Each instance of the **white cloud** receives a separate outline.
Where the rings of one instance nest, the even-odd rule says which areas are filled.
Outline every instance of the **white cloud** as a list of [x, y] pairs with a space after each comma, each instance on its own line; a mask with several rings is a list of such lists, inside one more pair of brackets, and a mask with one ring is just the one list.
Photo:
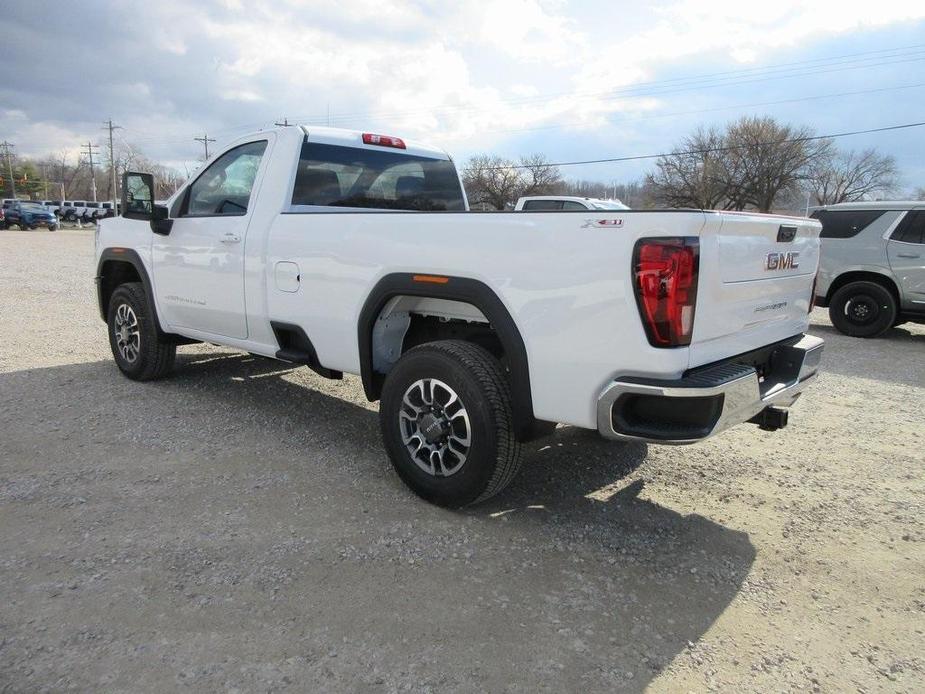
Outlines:
[[[330, 104], [336, 125], [379, 128], [452, 147], [489, 147], [505, 139], [505, 132], [523, 132], [567, 124], [566, 132], [594, 131], [607, 125], [615, 114], [640, 115], [662, 108], [658, 95], [615, 99], [614, 90], [648, 81], [677, 65], [689, 66], [707, 58], [720, 63], [725, 58], [746, 65], [761, 61], [786, 62], [787, 48], [799, 49], [825, 38], [925, 17], [925, 2], [885, 0], [875, 4], [829, 0], [778, 0], [773, 3], [750, 3], [739, 0], [677, 0], [654, 7], [640, 2], [572, 5], [554, 0], [507, 0], [489, 4], [468, 0], [450, 3], [391, 0], [344, 0], [340, 3], [282, 0], [243, 3], [237, 0], [196, 3], [164, 0], [149, 7], [146, 28], [130, 35], [101, 36], [73, 59], [109, 51], [114, 44], [126, 52], [111, 59], [128, 65], [121, 78], [103, 86], [87, 124], [55, 123], [55, 114], [38, 115], [41, 106], [25, 108], [33, 125], [44, 123], [52, 143], [85, 129], [83, 136], [98, 137], [96, 120], [111, 116], [126, 127], [124, 137], [167, 150], [176, 158], [192, 148], [190, 137], [206, 128], [238, 133], [251, 120], [254, 127], [282, 116], [323, 120]], [[86, 71], [100, 76], [98, 65]], [[34, 103], [17, 98], [8, 103]]]

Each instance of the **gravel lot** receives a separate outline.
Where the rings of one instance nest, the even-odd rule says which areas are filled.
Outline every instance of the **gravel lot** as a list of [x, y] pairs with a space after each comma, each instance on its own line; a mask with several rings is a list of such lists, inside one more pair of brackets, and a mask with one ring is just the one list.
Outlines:
[[111, 360], [104, 327], [94, 306], [91, 232], [0, 232], [0, 691], [511, 691], [919, 691], [925, 684], [925, 326], [901, 326], [876, 342], [844, 338], [817, 310], [812, 331], [828, 340], [823, 376], [792, 412], [790, 428], [773, 434], [742, 426], [704, 444], [678, 448], [612, 444], [570, 427], [530, 446], [522, 474], [502, 497], [463, 513], [446, 512], [418, 501], [399, 483], [380, 446], [375, 407], [365, 402], [357, 379], [328, 382], [308, 371], [206, 345], [182, 347], [175, 375], [164, 381], [141, 385], [122, 378]]

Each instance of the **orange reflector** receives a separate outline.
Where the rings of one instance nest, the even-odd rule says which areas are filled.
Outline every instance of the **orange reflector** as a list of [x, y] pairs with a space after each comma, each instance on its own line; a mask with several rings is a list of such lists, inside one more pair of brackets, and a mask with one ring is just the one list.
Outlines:
[[112, 250], [110, 251], [117, 254], [124, 253], [126, 249], [120, 247], [116, 247], [109, 250]]
[[449, 282], [449, 278], [444, 276], [422, 275], [413, 275], [413, 282], [429, 283], [440, 284], [445, 284]]

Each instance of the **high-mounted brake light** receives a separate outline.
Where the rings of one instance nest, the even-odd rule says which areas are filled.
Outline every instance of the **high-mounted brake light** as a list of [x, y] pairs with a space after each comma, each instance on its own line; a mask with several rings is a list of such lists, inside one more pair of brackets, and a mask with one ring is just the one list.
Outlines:
[[364, 144], [406, 149], [406, 145], [402, 139], [396, 137], [369, 133], [363, 133], [362, 138]]
[[636, 300], [649, 342], [655, 347], [673, 347], [690, 345], [696, 302], [699, 262], [699, 240], [692, 237], [670, 237], [666, 238], [646, 238], [638, 240], [634, 249], [633, 268]]

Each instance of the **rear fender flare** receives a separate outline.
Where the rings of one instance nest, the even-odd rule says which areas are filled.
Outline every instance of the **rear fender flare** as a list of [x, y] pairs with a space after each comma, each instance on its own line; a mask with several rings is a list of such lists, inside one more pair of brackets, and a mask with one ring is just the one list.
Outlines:
[[373, 329], [376, 320], [390, 299], [403, 295], [446, 299], [470, 303], [483, 313], [497, 334], [509, 362], [515, 435], [522, 441], [530, 438], [534, 423], [528, 357], [524, 341], [516, 324], [502, 301], [488, 285], [475, 279], [459, 277], [447, 277], [445, 282], [437, 283], [416, 281], [413, 273], [394, 273], [385, 276], [373, 287], [361, 310], [358, 322], [358, 339], [361, 376], [366, 397], [371, 401], [379, 399], [385, 376], [374, 371], [372, 343]]

